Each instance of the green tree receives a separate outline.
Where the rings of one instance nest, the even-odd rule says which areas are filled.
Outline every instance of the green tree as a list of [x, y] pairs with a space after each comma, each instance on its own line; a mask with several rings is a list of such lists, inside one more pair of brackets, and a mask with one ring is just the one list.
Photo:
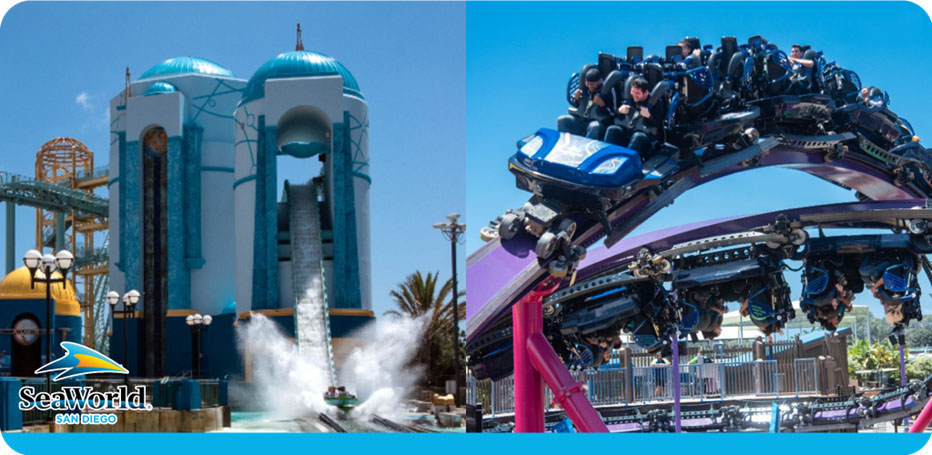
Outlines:
[[893, 330], [893, 326], [883, 318], [877, 317], [870, 313], [871, 338], [872, 342], [877, 343], [887, 339]]
[[932, 375], [932, 357], [921, 357], [908, 362], [906, 366], [906, 375], [908, 380], [923, 380]]
[[924, 325], [913, 328], [912, 327], [906, 330], [906, 338], [907, 346], [917, 348], [928, 347], [932, 347], [932, 328]]
[[[416, 318], [423, 317], [427, 318], [425, 330], [423, 330], [415, 362], [426, 366], [427, 373], [426, 378], [427, 385], [441, 385], [445, 379], [452, 377], [454, 344], [453, 339], [453, 317], [452, 278], [438, 286], [439, 272], [424, 276], [419, 270], [407, 277], [403, 283], [399, 283], [398, 289], [389, 292], [399, 310], [389, 310], [384, 314], [398, 316], [405, 315]], [[460, 355], [461, 359], [461, 369], [466, 367], [461, 343]], [[459, 315], [464, 315], [465, 303], [459, 303]], [[460, 297], [465, 294], [461, 290]]]
[[879, 342], [887, 338], [893, 329], [892, 325], [883, 318], [877, 317], [864, 306], [855, 306], [854, 310], [846, 314], [839, 327], [850, 327], [854, 332], [854, 336], [847, 338], [851, 342], [858, 340], [864, 340], [868, 339], [868, 326], [870, 329], [870, 337], [871, 342]]
[[[870, 370], [893, 369], [896, 371], [893, 375], [898, 381], [899, 377], [899, 346], [892, 346], [887, 339], [880, 342], [869, 344], [864, 340], [860, 340], [849, 347], [848, 354], [849, 376], [854, 377], [854, 372], [860, 370]], [[904, 355], [908, 357], [908, 350], [904, 350]]]

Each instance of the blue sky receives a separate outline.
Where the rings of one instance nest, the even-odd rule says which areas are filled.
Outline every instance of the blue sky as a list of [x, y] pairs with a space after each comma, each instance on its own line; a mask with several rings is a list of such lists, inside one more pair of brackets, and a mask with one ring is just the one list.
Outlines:
[[[628, 45], [643, 45], [646, 54], [663, 54], [665, 47], [686, 36], [698, 36], [704, 44], [719, 44], [721, 35], [734, 35], [741, 42], [758, 33], [788, 51], [792, 43], [810, 44], [829, 59], [857, 72], [865, 84], [878, 86], [890, 92], [892, 110], [910, 121], [926, 144], [932, 143], [932, 119], [928, 114], [932, 93], [927, 82], [932, 66], [927, 51], [932, 24], [924, 11], [914, 4], [897, 2], [765, 3], [555, 3], [468, 4], [467, 11], [467, 180], [467, 223], [473, 227], [466, 243], [469, 253], [482, 246], [476, 230], [508, 208], [521, 207], [529, 194], [515, 188], [513, 176], [507, 171], [506, 159], [515, 152], [515, 141], [542, 127], [555, 128], [556, 117], [566, 113], [565, 88], [569, 76], [584, 64], [594, 62], [599, 51], [622, 54]], [[854, 193], [794, 170], [760, 169], [733, 176], [691, 190], [645, 223], [631, 235], [718, 217], [760, 213], [786, 208], [854, 200]], [[882, 315], [881, 305], [865, 293], [854, 304], [868, 304], [877, 316]], [[798, 274], [787, 274], [796, 299], [800, 291]], [[929, 284], [922, 278], [924, 308], [928, 309]]]
[[[378, 316], [394, 306], [387, 294], [413, 270], [440, 271], [442, 277], [450, 277], [450, 246], [431, 225], [444, 219], [449, 212], [465, 212], [465, 78], [465, 8], [463, 4], [271, 3], [60, 3], [30, 2], [17, 5], [3, 18], [0, 36], [0, 134], [4, 139], [0, 155], [0, 170], [34, 175], [35, 153], [44, 142], [58, 136], [76, 137], [96, 152], [96, 165], [106, 164], [108, 153], [107, 103], [124, 87], [124, 67], [129, 66], [134, 79], [148, 68], [170, 57], [193, 55], [216, 61], [246, 80], [262, 64], [279, 53], [295, 49], [295, 23], [302, 23], [304, 47], [335, 57], [353, 72], [370, 106], [370, 137], [373, 309]], [[17, 208], [17, 257], [34, 246], [34, 209]], [[304, 181], [310, 176], [290, 169], [279, 169], [279, 180]], [[461, 284], [465, 262], [459, 266]], [[0, 258], [5, 246], [0, 241]]]

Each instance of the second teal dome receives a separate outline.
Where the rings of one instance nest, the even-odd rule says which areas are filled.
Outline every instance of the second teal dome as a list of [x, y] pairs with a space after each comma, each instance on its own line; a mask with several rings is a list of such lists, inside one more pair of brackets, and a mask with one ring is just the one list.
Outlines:
[[209, 60], [197, 57], [176, 57], [164, 61], [154, 66], [141, 75], [140, 80], [142, 80], [154, 77], [178, 74], [193, 73], [223, 76], [226, 77], [236, 77], [231, 71], [220, 65]]
[[310, 51], [292, 51], [281, 54], [267, 62], [258, 69], [249, 80], [245, 89], [241, 105], [264, 97], [264, 84], [266, 80], [272, 79], [334, 75], [340, 75], [343, 79], [343, 92], [363, 99], [363, 97], [356, 80], [349, 70], [338, 61], [326, 55]]

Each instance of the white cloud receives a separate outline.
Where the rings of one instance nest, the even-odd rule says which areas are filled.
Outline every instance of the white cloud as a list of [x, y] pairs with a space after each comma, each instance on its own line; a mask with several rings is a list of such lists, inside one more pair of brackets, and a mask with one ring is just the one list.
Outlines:
[[82, 107], [83, 110], [90, 111], [94, 109], [94, 105], [90, 103], [90, 95], [86, 92], [80, 92], [75, 99], [75, 102]]

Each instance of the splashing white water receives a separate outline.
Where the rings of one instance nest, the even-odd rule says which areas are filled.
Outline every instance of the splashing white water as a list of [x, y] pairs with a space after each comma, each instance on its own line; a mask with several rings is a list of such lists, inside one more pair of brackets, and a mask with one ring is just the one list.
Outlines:
[[325, 366], [319, 365], [315, 356], [300, 353], [292, 339], [285, 336], [274, 322], [260, 314], [253, 314], [248, 323], [242, 325], [237, 331], [239, 346], [244, 358], [249, 358], [257, 402], [280, 418], [297, 418], [306, 417], [325, 410], [327, 407], [324, 401], [323, 394], [329, 384], [329, 373]]
[[347, 385], [348, 389], [356, 391], [362, 402], [358, 408], [353, 411], [354, 414], [366, 416], [373, 413], [388, 418], [396, 417], [403, 412], [402, 404], [424, 372], [422, 367], [412, 367], [408, 364], [416, 354], [421, 341], [421, 337], [429, 321], [429, 316], [425, 315], [418, 318], [402, 317], [384, 317], [354, 333], [352, 337], [367, 340], [365, 344], [354, 349], [344, 363], [339, 373], [340, 380]]
[[[338, 372], [341, 384], [346, 386], [348, 391], [357, 395], [361, 403], [351, 414], [363, 417], [375, 413], [388, 418], [397, 417], [403, 410], [401, 406], [423, 373], [423, 368], [412, 368], [407, 365], [416, 353], [428, 321], [427, 316], [414, 319], [407, 317], [393, 318], [385, 317], [367, 325], [349, 336], [362, 341], [362, 345], [353, 349]], [[253, 314], [249, 322], [241, 325], [237, 332], [240, 351], [251, 363], [252, 378], [257, 403], [277, 417], [286, 419], [305, 418], [320, 412], [336, 413], [335, 408], [326, 405], [323, 396], [329, 385], [329, 372], [314, 356], [299, 352], [293, 340], [285, 335], [274, 322], [260, 314]]]

